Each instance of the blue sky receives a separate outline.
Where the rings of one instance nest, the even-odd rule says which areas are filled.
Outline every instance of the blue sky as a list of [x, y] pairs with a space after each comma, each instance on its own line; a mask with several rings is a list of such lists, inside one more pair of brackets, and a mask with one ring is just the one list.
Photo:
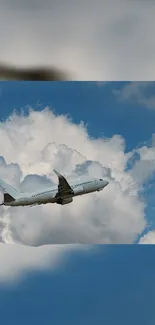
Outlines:
[[[155, 321], [154, 298], [155, 287], [154, 282], [155, 267], [153, 246], [129, 245], [122, 245], [114, 246], [98, 246], [98, 251], [87, 254], [72, 252], [64, 265], [59, 270], [44, 272], [29, 272], [18, 286], [11, 287], [0, 286], [0, 302], [1, 322], [7, 324], [49, 324], [54, 323], [55, 325], [65, 323], [69, 325], [75, 324], [82, 325], [119, 325], [144, 324], [153, 325]], [[0, 82], [0, 119], [2, 120], [10, 114], [14, 108], [18, 110], [24, 107], [26, 111], [25, 105], [29, 105], [38, 110], [47, 105], [52, 106], [57, 114], [69, 114], [76, 124], [82, 120], [88, 125], [88, 132], [94, 137], [104, 136], [109, 137], [115, 134], [120, 134], [126, 139], [127, 150], [131, 150], [140, 144], [151, 139], [154, 130], [155, 110], [147, 108], [143, 103], [139, 104], [138, 100], [119, 100], [113, 90], [122, 90], [126, 83], [107, 83], [100, 85], [94, 82], [90, 83], [64, 82], [60, 83], [46, 82]], [[149, 198], [148, 217], [153, 220], [152, 208], [153, 204], [151, 198], [152, 193], [148, 192]], [[149, 97], [153, 96], [154, 88], [150, 89]]]
[[[46, 105], [50, 105], [58, 114], [69, 114], [75, 123], [79, 123], [82, 119], [88, 125], [88, 129], [90, 134], [95, 137], [102, 136], [110, 137], [114, 134], [120, 134], [126, 139], [127, 150], [130, 150], [136, 147], [139, 143], [150, 140], [151, 136], [154, 131], [154, 111], [146, 109], [146, 107], [139, 107], [136, 101], [127, 100], [126, 102], [117, 100], [115, 94], [112, 93], [116, 89], [121, 89], [127, 84], [123, 82], [112, 82], [107, 83], [103, 86], [99, 86], [99, 84], [94, 82], [85, 83], [85, 82], [31, 82], [1, 82], [1, 93], [0, 102], [1, 106], [0, 117], [2, 118], [10, 113], [14, 107], [18, 111], [21, 107], [25, 109], [25, 105], [30, 105], [38, 110], [43, 108]], [[155, 90], [151, 87], [152, 95]]]
[[127, 246], [121, 245], [116, 246], [110, 245], [109, 247], [105, 246], [97, 246], [97, 252], [86, 255], [77, 253], [71, 254], [66, 263], [58, 271], [40, 272], [32, 272], [27, 275], [20, 285], [6, 288], [2, 287], [0, 291], [0, 303], [1, 319], [2, 323], [15, 325], [18, 324], [45, 324], [49, 325], [52, 323], [59, 325], [66, 323], [69, 325], [75, 324], [86, 325], [99, 325], [104, 324], [111, 325], [129, 325], [133, 324], [150, 325], [154, 325], [155, 315], [154, 302], [155, 298], [154, 289], [155, 289], [154, 278], [155, 271], [154, 252], [154, 246], [128, 245]]

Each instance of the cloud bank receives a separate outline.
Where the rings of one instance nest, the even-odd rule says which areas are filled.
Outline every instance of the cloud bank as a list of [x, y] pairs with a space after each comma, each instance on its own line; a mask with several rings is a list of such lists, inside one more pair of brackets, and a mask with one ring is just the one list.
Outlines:
[[154, 80], [154, 68], [155, 46], [152, 32], [155, 28], [154, 14], [155, 10], [155, 3], [152, 1], [130, 1], [116, 0], [105, 1], [79, 0], [77, 3], [70, 0], [63, 2], [59, 0], [31, 1], [21, 2], [17, 0], [1, 0], [0, 7], [0, 19], [1, 23], [0, 36], [1, 46], [0, 61], [6, 63], [14, 64], [18, 66], [36, 66], [41, 65], [50, 66], [54, 66], [68, 72], [71, 76], [71, 79], [86, 80]]
[[7, 120], [1, 124], [0, 133], [1, 140], [0, 149], [2, 157], [0, 161], [0, 173], [1, 177], [22, 191], [30, 191], [56, 183], [57, 179], [53, 172], [54, 168], [58, 170], [69, 179], [77, 177], [82, 178], [85, 174], [89, 177], [93, 176], [102, 177], [110, 181], [110, 185], [100, 193], [93, 193], [86, 196], [75, 198], [73, 204], [65, 206], [51, 205], [50, 204], [36, 207], [25, 207], [11, 208], [1, 207], [1, 237], [3, 242], [8, 242], [18, 243], [35, 246], [51, 244], [71, 244], [76, 243], [85, 244], [108, 243], [131, 243], [144, 228], [146, 223], [144, 211], [145, 205], [139, 198], [139, 192], [140, 188], [139, 183], [135, 181], [132, 171], [126, 171], [128, 160], [132, 153], [125, 153], [125, 141], [121, 136], [115, 135], [110, 139], [91, 139], [88, 134], [87, 130], [83, 124], [76, 125], [65, 116], [56, 116], [47, 107], [39, 112], [31, 110], [28, 116], [14, 114]]
[[65, 246], [60, 245], [48, 246], [43, 246], [38, 248], [34, 247], [30, 247], [21, 245], [7, 245], [0, 242], [0, 262], [1, 266], [0, 271], [0, 285], [7, 284], [15, 284], [22, 280], [24, 273], [29, 271], [35, 270], [33, 271], [40, 270], [45, 271], [49, 269], [53, 271], [61, 265], [61, 267], [67, 257], [67, 254], [74, 251], [88, 250], [88, 247], [82, 247], [79, 245], [71, 246], [73, 245]]
[[[94, 139], [90, 137], [84, 123], [77, 125], [65, 115], [56, 115], [47, 107], [40, 111], [30, 110], [27, 116], [15, 112], [6, 120], [0, 124], [0, 154], [0, 176], [21, 191], [32, 191], [58, 182], [56, 176], [53, 172], [54, 167], [69, 179], [95, 176], [107, 179], [110, 183], [106, 189], [101, 192], [75, 198], [72, 204], [62, 206], [51, 204], [35, 207], [20, 207], [16, 208], [0, 207], [0, 238], [1, 260], [3, 265], [1, 269], [0, 276], [15, 276], [22, 270], [26, 268], [42, 267], [44, 265], [55, 267], [57, 261], [61, 260], [60, 256], [65, 256], [66, 252], [73, 248], [75, 244], [110, 244], [133, 243], [141, 232], [145, 229], [147, 222], [145, 211], [146, 204], [142, 196], [144, 185], [153, 174], [155, 170], [155, 148], [153, 140], [150, 147], [144, 146], [135, 150], [140, 159], [134, 161], [135, 151], [126, 153], [124, 139], [119, 135], [115, 135], [111, 138], [102, 138]], [[9, 250], [4, 243], [13, 244]], [[15, 271], [11, 272], [11, 264]], [[27, 247], [29, 246], [42, 246], [40, 247]], [[45, 263], [45, 259], [49, 261], [49, 263]], [[131, 167], [127, 168], [130, 162]], [[79, 245], [75, 246], [79, 250]], [[1, 202], [3, 198], [1, 193]]]

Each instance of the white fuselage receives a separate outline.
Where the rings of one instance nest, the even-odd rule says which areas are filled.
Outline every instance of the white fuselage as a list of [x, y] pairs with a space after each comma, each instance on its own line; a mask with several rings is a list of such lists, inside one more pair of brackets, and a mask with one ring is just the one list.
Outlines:
[[[29, 193], [20, 193], [19, 197], [16, 197], [15, 201], [9, 202], [4, 203], [4, 205], [9, 206], [29, 206], [41, 204], [53, 203], [57, 203], [58, 199], [56, 195], [58, 191], [58, 187], [56, 186], [52, 186], [54, 187], [44, 189], [37, 192]], [[101, 191], [104, 187], [108, 185], [109, 182], [106, 181], [101, 179], [94, 179], [92, 180], [87, 180], [75, 183], [70, 182], [70, 185], [73, 191], [73, 194], [67, 195], [66, 197], [66, 195], [62, 198], [60, 199], [68, 200], [72, 200], [73, 197], [86, 194], [97, 191]]]

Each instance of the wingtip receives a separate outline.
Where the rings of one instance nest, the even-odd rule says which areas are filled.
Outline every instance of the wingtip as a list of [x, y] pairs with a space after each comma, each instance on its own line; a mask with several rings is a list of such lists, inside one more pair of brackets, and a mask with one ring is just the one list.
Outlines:
[[58, 171], [54, 169], [53, 170], [58, 177], [60, 175]]

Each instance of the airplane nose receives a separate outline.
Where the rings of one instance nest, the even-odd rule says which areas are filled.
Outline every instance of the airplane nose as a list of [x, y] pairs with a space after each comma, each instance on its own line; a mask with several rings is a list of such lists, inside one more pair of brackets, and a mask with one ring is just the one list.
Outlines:
[[110, 182], [106, 181], [104, 182], [104, 186], [107, 186], [109, 183]]

